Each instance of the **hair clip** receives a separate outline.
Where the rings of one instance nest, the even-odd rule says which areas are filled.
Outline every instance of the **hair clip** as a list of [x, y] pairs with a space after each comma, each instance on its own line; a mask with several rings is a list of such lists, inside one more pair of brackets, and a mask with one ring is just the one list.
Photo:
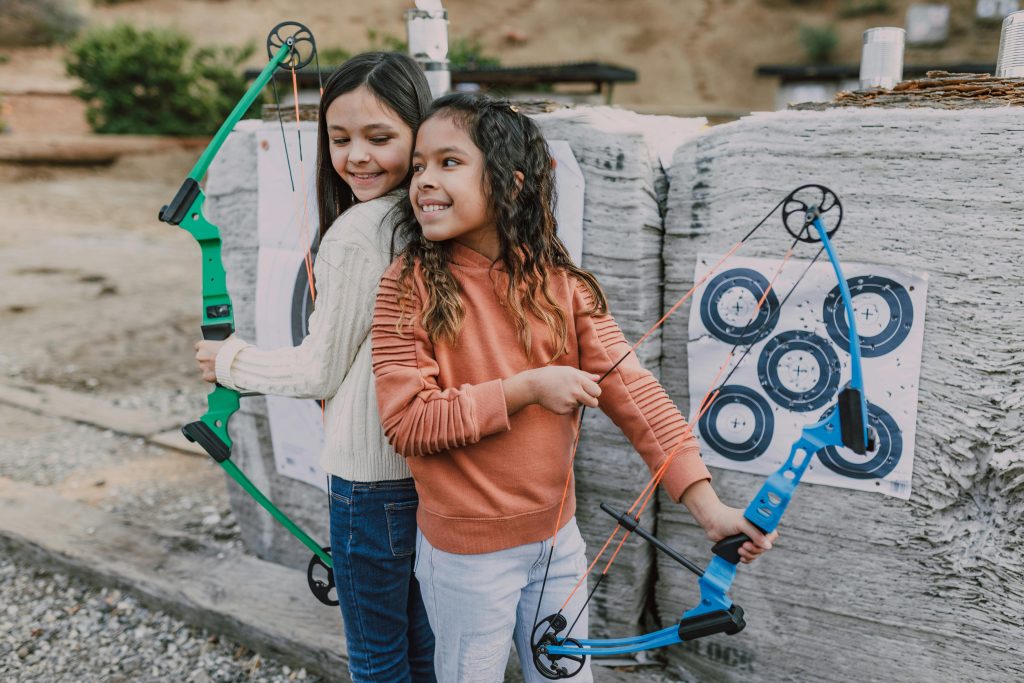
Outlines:
[[519, 108], [515, 105], [513, 104], [509, 104], [508, 107], [513, 113], [519, 113]]

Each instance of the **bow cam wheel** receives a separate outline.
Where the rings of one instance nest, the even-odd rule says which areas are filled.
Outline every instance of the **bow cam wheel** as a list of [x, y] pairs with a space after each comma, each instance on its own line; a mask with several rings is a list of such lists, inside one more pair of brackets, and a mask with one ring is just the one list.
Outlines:
[[267, 38], [267, 46], [268, 56], [272, 59], [283, 46], [287, 45], [291, 49], [290, 53], [280, 65], [283, 68], [299, 70], [309, 64], [316, 55], [316, 47], [313, 35], [309, 28], [299, 22], [287, 21], [279, 24], [272, 29]]
[[809, 184], [800, 187], [791, 192], [783, 202], [782, 220], [786, 229], [794, 238], [807, 243], [821, 242], [816, 230], [811, 224], [815, 218], [820, 218], [829, 239], [833, 236], [841, 224], [843, 213], [842, 205], [835, 193], [823, 185]]
[[[310, 589], [314, 596], [322, 603], [329, 606], [336, 606], [340, 603], [337, 598], [335, 579], [333, 569], [326, 564], [319, 555], [313, 554], [307, 569], [307, 581]], [[322, 549], [329, 554], [330, 547], [326, 546]], [[335, 592], [332, 598], [332, 591]]]
[[[581, 643], [574, 638], [556, 639], [550, 634], [546, 634], [542, 643], [534, 647], [533, 656], [535, 667], [540, 674], [549, 680], [557, 680], [571, 678], [579, 674], [586, 662], [587, 657], [583, 652]], [[549, 654], [547, 650], [549, 645], [578, 648], [582, 654]]]

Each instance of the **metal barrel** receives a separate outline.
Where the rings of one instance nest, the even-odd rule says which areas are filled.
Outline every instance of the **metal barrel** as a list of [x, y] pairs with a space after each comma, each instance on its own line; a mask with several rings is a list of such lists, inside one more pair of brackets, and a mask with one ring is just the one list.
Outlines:
[[1007, 78], [1024, 78], [1024, 9], [1007, 15], [1003, 21], [996, 70], [996, 77]]
[[859, 80], [861, 90], [878, 87], [890, 89], [902, 80], [905, 39], [906, 34], [904, 29], [896, 27], [877, 27], [864, 31]]
[[406, 21], [409, 54], [423, 67], [432, 95], [437, 97], [449, 91], [451, 86], [451, 81], [448, 58], [449, 43], [448, 36], [448, 18], [447, 11], [443, 9], [409, 9], [403, 14]]

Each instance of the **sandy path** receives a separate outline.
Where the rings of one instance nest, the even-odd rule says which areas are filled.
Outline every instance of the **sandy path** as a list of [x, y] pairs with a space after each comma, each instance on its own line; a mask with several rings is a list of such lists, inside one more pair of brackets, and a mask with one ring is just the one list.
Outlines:
[[190, 347], [198, 326], [198, 252], [191, 236], [155, 220], [158, 208], [171, 197], [193, 160], [193, 152], [180, 152], [152, 156], [126, 157], [109, 168], [78, 169], [0, 167], [0, 206], [4, 207], [0, 237], [0, 328], [4, 332], [0, 352], [0, 378], [51, 383], [73, 389], [89, 389], [112, 397], [181, 389], [196, 393], [202, 390], [191, 367]]

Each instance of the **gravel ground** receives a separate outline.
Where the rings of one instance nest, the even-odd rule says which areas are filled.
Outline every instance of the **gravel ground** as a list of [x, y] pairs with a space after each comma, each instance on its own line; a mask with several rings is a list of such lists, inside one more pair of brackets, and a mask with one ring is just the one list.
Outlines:
[[[11, 407], [0, 406], [0, 432], [6, 436], [0, 447], [0, 475], [18, 481], [55, 488], [68, 497], [91, 504], [107, 512], [151, 526], [194, 534], [228, 551], [244, 552], [237, 523], [229, 506], [224, 478], [219, 467], [211, 460], [150, 445], [140, 439], [52, 417], [37, 415]], [[148, 399], [134, 398], [131, 404], [154, 408], [159, 404], [151, 395]], [[166, 399], [161, 412], [172, 414], [173, 399]]]
[[302, 669], [295, 671], [205, 631], [196, 629], [160, 612], [149, 610], [119, 591], [88, 586], [77, 579], [0, 559], [0, 634], [0, 681], [74, 681], [78, 683], [103, 683], [173, 681], [193, 683], [224, 682], [276, 683], [321, 680]]
[[[4, 207], [5, 229], [0, 232], [0, 290], [5, 292], [0, 309], [0, 381], [15, 384], [47, 384], [85, 393], [125, 408], [143, 408], [184, 424], [202, 414], [209, 387], [198, 378], [191, 345], [199, 335], [199, 260], [193, 238], [154, 220], [157, 208], [172, 195], [195, 158], [193, 151], [123, 158], [111, 167], [69, 168], [0, 165], [0, 206]], [[88, 683], [126, 681], [281, 681], [314, 679], [156, 611], [144, 608], [129, 596], [88, 586], [72, 577], [42, 573], [37, 566], [0, 559], [0, 680]], [[41, 487], [138, 524], [189, 534], [230, 554], [245, 553], [228, 500], [225, 476], [212, 460], [157, 447], [114, 432], [0, 405], [0, 476]]]
[[[210, 681], [319, 681], [318, 677], [288, 667], [203, 630], [195, 629], [164, 613], [143, 607], [132, 597], [113, 589], [97, 588], [65, 574], [52, 574], [35, 566], [0, 558], [0, 681], [99, 683], [168, 681], [203, 683]], [[149, 445], [136, 438], [0, 405], [0, 476], [53, 489], [132, 522], [188, 533], [229, 553], [243, 553], [238, 527], [227, 501], [226, 483], [220, 469], [210, 460]], [[188, 401], [170, 394], [157, 392], [128, 398], [129, 404], [172, 413], [189, 409]]]

